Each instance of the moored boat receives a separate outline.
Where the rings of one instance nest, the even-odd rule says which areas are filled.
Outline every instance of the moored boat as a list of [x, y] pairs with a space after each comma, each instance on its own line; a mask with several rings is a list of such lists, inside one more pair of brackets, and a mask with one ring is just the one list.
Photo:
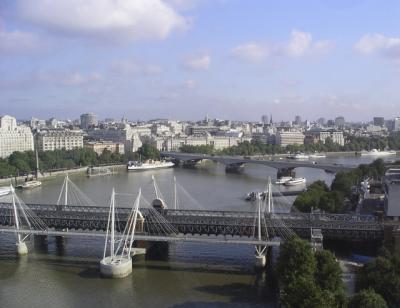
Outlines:
[[0, 196], [8, 195], [11, 191], [10, 187], [6, 186], [4, 187], [0, 187]]
[[174, 162], [149, 160], [149, 161], [144, 162], [136, 161], [130, 161], [127, 166], [127, 170], [130, 171], [139, 171], [156, 169], [165, 168], [169, 168], [174, 166]]
[[381, 150], [373, 149], [369, 151], [361, 151], [360, 155], [361, 154], [363, 156], [381, 156], [396, 155], [396, 151], [391, 150], [385, 151], [387, 150]]
[[292, 178], [292, 179], [285, 182], [284, 185], [288, 186], [292, 186], [304, 184], [306, 183], [306, 179], [302, 177], [298, 177], [300, 178]]
[[309, 155], [307, 155], [303, 153], [294, 153], [296, 154], [291, 154], [286, 158], [291, 159], [304, 160], [309, 159]]
[[41, 186], [42, 184], [42, 182], [37, 180], [30, 180], [32, 181], [27, 181], [22, 184], [17, 186], [17, 188], [24, 189], [29, 189]]
[[310, 158], [326, 158], [326, 155], [322, 153], [312, 153], [314, 154], [310, 154], [309, 157]]
[[274, 183], [280, 185], [283, 184], [284, 184], [288, 181], [293, 179], [293, 177], [289, 176], [283, 176], [279, 178], [278, 178], [276, 182]]

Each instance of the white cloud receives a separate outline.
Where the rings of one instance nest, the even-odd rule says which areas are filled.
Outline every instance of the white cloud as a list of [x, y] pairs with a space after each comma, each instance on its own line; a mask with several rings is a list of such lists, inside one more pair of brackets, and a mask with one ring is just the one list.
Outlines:
[[267, 47], [260, 44], [254, 43], [248, 43], [237, 46], [231, 50], [231, 53], [235, 56], [243, 60], [251, 62], [259, 62], [263, 60], [267, 57], [268, 53], [268, 49]]
[[53, 84], [65, 86], [80, 86], [85, 85], [102, 80], [103, 78], [101, 74], [96, 72], [93, 72], [85, 74], [77, 71], [69, 72], [64, 72], [42, 71], [38, 71], [33, 75], [32, 80], [35, 82]]
[[119, 60], [112, 63], [109, 68], [111, 72], [120, 75], [137, 75], [141, 74], [147, 76], [152, 76], [159, 75], [163, 72], [163, 68], [162, 67], [158, 65], [150, 64], [146, 65], [138, 63], [132, 60]]
[[198, 83], [194, 80], [191, 79], [187, 80], [184, 82], [184, 87], [187, 89], [192, 89], [196, 88], [197, 84]]
[[375, 54], [377, 53], [389, 58], [400, 58], [400, 38], [396, 37], [387, 37], [381, 34], [367, 34], [362, 37], [355, 45], [355, 49], [361, 53], [366, 55]]
[[26, 32], [19, 31], [17, 30], [9, 32], [0, 29], [0, 52], [15, 53], [22, 53], [34, 51], [38, 49], [40, 45], [39, 40], [34, 34]]
[[185, 59], [184, 63], [184, 67], [190, 70], [207, 70], [209, 67], [211, 63], [211, 59], [210, 55], [209, 55], [205, 53], [201, 54], [198, 54], [189, 56]]
[[139, 40], [144, 39], [163, 39], [169, 36], [172, 31], [176, 29], [184, 29], [187, 25], [185, 18], [177, 13], [172, 7], [160, 0], [59, 0], [55, 1], [43, 0], [17, 0], [17, 11], [20, 17], [37, 25], [42, 27], [51, 32], [55, 32], [72, 36], [81, 36], [105, 38]]
[[145, 75], [152, 76], [159, 75], [163, 73], [163, 68], [161, 66], [155, 65], [147, 65], [143, 68], [143, 72]]
[[292, 30], [289, 41], [282, 43], [256, 43], [252, 42], [239, 45], [230, 50], [232, 54], [240, 59], [255, 63], [260, 62], [269, 56], [276, 56], [299, 57], [328, 51], [333, 48], [335, 42], [328, 40], [313, 41], [311, 33], [296, 30]]

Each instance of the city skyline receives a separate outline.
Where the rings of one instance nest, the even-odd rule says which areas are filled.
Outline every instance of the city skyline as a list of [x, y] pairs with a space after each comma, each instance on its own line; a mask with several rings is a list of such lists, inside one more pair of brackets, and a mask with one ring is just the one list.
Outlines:
[[350, 121], [370, 121], [375, 115], [391, 119], [397, 116], [400, 99], [398, 91], [400, 50], [400, 33], [396, 32], [400, 4], [393, 1], [378, 3], [371, 1], [311, 1], [306, 4], [287, 1], [277, 3], [255, 0], [250, 4], [235, 0], [183, 0], [110, 1], [106, 0], [96, 1], [6, 1], [0, 3], [0, 106], [3, 114], [9, 114], [21, 119], [36, 118], [74, 118], [81, 112], [95, 112], [100, 118], [125, 116], [131, 119], [169, 118], [195, 120], [207, 113], [213, 118], [259, 121], [262, 114], [274, 114], [274, 119], [291, 120], [297, 115], [310, 120], [323, 117], [329, 120], [341, 115]]

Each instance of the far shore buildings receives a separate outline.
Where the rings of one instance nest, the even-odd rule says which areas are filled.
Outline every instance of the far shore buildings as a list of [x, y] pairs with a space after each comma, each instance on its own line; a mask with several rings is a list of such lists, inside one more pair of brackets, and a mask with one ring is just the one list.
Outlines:
[[99, 155], [100, 155], [106, 150], [110, 151], [112, 153], [124, 154], [125, 152], [124, 147], [124, 143], [121, 143], [109, 141], [89, 141], [84, 143], [84, 147], [87, 148], [91, 149]]
[[34, 144], [33, 135], [30, 128], [26, 126], [18, 126], [15, 118], [7, 115], [0, 117], [0, 157], [5, 158], [11, 155], [13, 152], [18, 151], [22, 152], [27, 151], [34, 150]]
[[285, 147], [289, 145], [303, 145], [304, 143], [304, 139], [305, 137], [303, 133], [298, 131], [280, 131], [276, 133], [275, 139], [276, 144]]
[[48, 130], [42, 130], [37, 132], [35, 136], [37, 149], [39, 151], [49, 151], [65, 149], [66, 150], [70, 150], [83, 147], [83, 132], [79, 130], [75, 131], [74, 130], [60, 129], [52, 129]]

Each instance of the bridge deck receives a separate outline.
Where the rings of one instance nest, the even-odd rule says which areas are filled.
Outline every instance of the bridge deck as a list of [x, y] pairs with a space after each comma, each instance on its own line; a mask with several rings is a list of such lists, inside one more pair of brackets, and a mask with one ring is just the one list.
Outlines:
[[[369, 215], [331, 214], [280, 213], [279, 213], [264, 214], [264, 218], [267, 223], [267, 230], [262, 230], [263, 236], [267, 231], [270, 237], [279, 236], [283, 229], [288, 228], [302, 236], [309, 237], [311, 228], [321, 229], [325, 238], [340, 239], [349, 239], [374, 240], [383, 238], [384, 223]], [[169, 209], [158, 212], [164, 217], [165, 222], [173, 226], [179, 234], [188, 235], [213, 235], [246, 237], [250, 239], [258, 232], [255, 223], [256, 212], [228, 211], [190, 210], [173, 210]], [[64, 229], [101, 231], [107, 229], [108, 207], [68, 206], [61, 209], [55, 205], [29, 204], [28, 207], [42, 219], [48, 227], [60, 230]], [[13, 214], [11, 205], [7, 203], [0, 203], [0, 225], [7, 226], [13, 225]], [[141, 211], [145, 219], [144, 228], [152, 237], [157, 233], [157, 226], [149, 219], [152, 210], [144, 207]], [[125, 225], [127, 217], [131, 210], [130, 208], [118, 208], [117, 213], [122, 229]]]

